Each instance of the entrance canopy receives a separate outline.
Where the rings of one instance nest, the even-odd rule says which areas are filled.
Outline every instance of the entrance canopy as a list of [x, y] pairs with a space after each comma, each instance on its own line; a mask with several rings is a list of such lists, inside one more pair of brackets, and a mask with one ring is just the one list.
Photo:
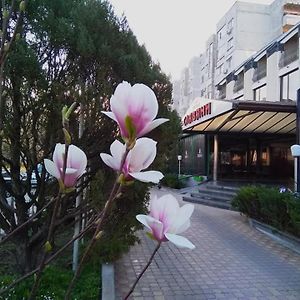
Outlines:
[[200, 98], [196, 98], [192, 103], [186, 114], [182, 120], [184, 132], [189, 132], [193, 131], [201, 133], [246, 133], [283, 134], [296, 134], [296, 103], [271, 102], [261, 101], [218, 100]]

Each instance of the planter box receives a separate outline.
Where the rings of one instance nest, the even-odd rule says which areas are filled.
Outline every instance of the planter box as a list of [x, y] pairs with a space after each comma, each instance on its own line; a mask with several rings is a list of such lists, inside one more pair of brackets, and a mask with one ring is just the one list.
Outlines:
[[248, 219], [250, 226], [269, 236], [271, 238], [279, 243], [284, 246], [290, 249], [299, 254], [300, 254], [300, 239], [291, 235], [287, 233], [282, 232], [275, 228], [271, 226], [250, 218], [248, 218]]

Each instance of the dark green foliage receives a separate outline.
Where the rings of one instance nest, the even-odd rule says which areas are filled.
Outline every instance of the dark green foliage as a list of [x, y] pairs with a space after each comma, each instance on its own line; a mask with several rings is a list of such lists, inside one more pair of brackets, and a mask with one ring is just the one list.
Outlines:
[[[0, 162], [4, 162], [12, 174], [13, 197], [17, 199], [16, 215], [16, 225], [9, 222], [15, 219], [11, 211], [5, 209], [5, 199], [0, 200], [1, 227], [8, 232], [27, 220], [29, 207], [36, 204], [38, 210], [44, 206], [51, 197], [57, 193], [57, 183], [50, 186], [45, 181], [45, 167], [40, 178], [37, 172], [37, 165], [50, 156], [57, 142], [63, 142], [60, 111], [64, 105], [70, 105], [75, 101], [83, 105], [84, 117], [84, 135], [79, 139], [78, 132], [78, 115], [72, 115], [70, 121], [70, 133], [72, 137], [72, 143], [84, 150], [89, 160], [89, 172], [86, 176], [87, 183], [99, 169], [105, 170], [105, 181], [104, 188], [111, 187], [114, 179], [107, 167], [100, 163], [99, 152], [108, 152], [109, 146], [119, 133], [116, 124], [100, 112], [109, 109], [109, 100], [117, 85], [124, 80], [132, 84], [143, 83], [154, 89], [159, 103], [159, 116], [169, 118], [171, 122], [161, 126], [151, 134], [158, 143], [157, 165], [150, 168], [160, 170], [166, 167], [166, 161], [170, 162], [176, 150], [177, 137], [180, 129], [178, 116], [169, 109], [171, 101], [171, 84], [168, 77], [162, 72], [159, 65], [153, 62], [145, 47], [139, 45], [136, 38], [128, 26], [126, 19], [118, 19], [107, 1], [91, 0], [38, 0], [29, 2], [19, 30], [21, 38], [14, 45], [9, 55], [5, 68], [3, 93], [6, 103], [3, 119], [4, 123], [2, 145], [0, 149], [4, 149]], [[136, 193], [123, 203], [119, 199], [115, 209], [125, 211], [117, 213], [118, 221], [112, 220], [115, 236], [108, 247], [103, 250], [105, 257], [114, 258], [134, 242], [135, 214], [142, 213], [145, 206], [146, 185], [135, 184], [131, 189], [137, 189]], [[22, 272], [26, 272], [38, 265], [38, 253], [46, 239], [47, 229], [51, 215], [51, 208], [18, 233], [12, 241], [17, 247], [16, 257], [20, 258], [16, 264]], [[67, 231], [74, 217], [69, 214], [75, 210], [75, 194], [69, 194], [63, 201], [58, 217], [59, 231]], [[20, 163], [30, 176], [34, 171], [38, 178], [37, 188], [33, 190], [30, 181], [20, 182]], [[102, 202], [93, 194], [93, 204], [100, 205], [106, 198], [109, 191], [105, 191]], [[115, 225], [119, 224], [123, 231], [124, 241]], [[7, 190], [5, 182], [0, 180], [0, 189]], [[108, 237], [111, 232], [107, 230], [104, 239]]]
[[156, 129], [151, 135], [154, 140], [158, 141], [157, 147], [158, 151], [158, 154], [151, 168], [160, 170], [164, 173], [172, 173], [177, 172], [178, 168], [178, 163], [177, 156], [179, 152], [178, 150], [179, 138], [181, 132], [181, 128], [180, 119], [176, 111], [171, 111], [166, 109], [162, 109], [160, 114], [160, 118], [161, 116], [170, 120]]
[[[132, 184], [123, 188], [123, 193], [115, 202], [112, 212], [106, 220], [106, 222], [103, 235], [97, 244], [93, 252], [93, 259], [103, 262], [112, 261], [120, 257], [120, 255], [129, 250], [129, 247], [139, 240], [135, 235], [135, 231], [142, 228], [141, 224], [136, 220], [135, 216], [138, 214], [147, 214], [147, 205], [149, 198], [148, 187], [145, 183], [135, 182]], [[107, 182], [111, 182], [108, 178], [114, 178], [115, 174], [109, 174], [113, 172], [105, 172], [99, 171], [91, 183], [91, 187], [88, 196], [93, 202], [96, 207], [102, 209], [109, 194], [111, 187]]]
[[[56, 266], [50, 266], [45, 269], [38, 293], [37, 300], [43, 300], [47, 299], [60, 300], [64, 298], [65, 292], [73, 275], [72, 271]], [[98, 265], [91, 263], [85, 267], [72, 295], [74, 300], [86, 299], [88, 300], [97, 299], [99, 293], [100, 269]], [[31, 289], [33, 277], [24, 281], [2, 297], [0, 295], [0, 299], [19, 300], [28, 298]], [[14, 277], [10, 275], [0, 276], [0, 288], [10, 284]]]
[[180, 179], [179, 181], [178, 174], [165, 174], [164, 178], [161, 180], [161, 184], [168, 187], [178, 189], [185, 187]]
[[232, 202], [232, 206], [237, 209], [244, 214], [248, 216], [250, 216], [254, 218], [258, 218], [260, 213], [260, 207], [258, 199], [259, 187], [255, 186], [245, 186], [240, 189], [238, 193], [234, 198]]
[[278, 188], [272, 188], [261, 186], [247, 186], [241, 188], [235, 197], [232, 202], [232, 206], [237, 209], [242, 213], [250, 217], [258, 220], [275, 227], [283, 231], [289, 232], [298, 236], [300, 236], [300, 200], [291, 193], [286, 192], [284, 193], [280, 193]]

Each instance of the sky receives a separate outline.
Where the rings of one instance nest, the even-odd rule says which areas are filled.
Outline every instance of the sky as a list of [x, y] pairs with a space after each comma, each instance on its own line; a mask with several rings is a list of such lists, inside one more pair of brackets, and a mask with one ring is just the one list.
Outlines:
[[[216, 24], [232, 6], [237, 1], [233, 0], [131, 0], [108, 0], [113, 6], [116, 14], [120, 16], [124, 13], [131, 29], [137, 38], [139, 43], [145, 45], [153, 60], [160, 63], [161, 68], [167, 75], [171, 75], [171, 80], [176, 80], [180, 78], [180, 73], [188, 64], [191, 58], [199, 55], [204, 51], [206, 41], [212, 34], [216, 32]], [[245, 0], [244, 2], [258, 3], [263, 4], [270, 4], [274, 0]]]

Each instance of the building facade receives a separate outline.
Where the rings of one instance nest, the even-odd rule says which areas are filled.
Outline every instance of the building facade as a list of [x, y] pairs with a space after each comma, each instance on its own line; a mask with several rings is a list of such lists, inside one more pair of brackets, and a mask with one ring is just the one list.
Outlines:
[[[230, 176], [263, 178], [275, 176], [286, 179], [293, 176], [293, 160], [289, 150], [290, 146], [296, 142], [296, 116], [295, 112], [297, 91], [300, 87], [300, 62], [299, 58], [300, 30], [300, 1], [290, 1], [276, 0], [270, 5], [259, 5], [247, 3], [236, 2], [232, 7], [217, 24], [217, 33], [207, 44], [205, 53], [201, 55], [200, 92], [197, 97], [203, 98], [193, 103], [191, 99], [187, 111], [183, 116], [183, 123], [189, 120], [190, 124], [182, 124], [185, 130], [185, 137], [183, 141], [183, 167], [186, 166], [185, 173], [202, 174], [210, 176]], [[210, 116], [203, 118], [201, 111], [204, 104], [211, 103], [212, 111]], [[216, 113], [224, 105], [232, 105], [230, 109], [221, 113]], [[190, 170], [191, 160], [202, 168]], [[209, 59], [209, 53], [212, 53], [212, 60]]]
[[[198, 57], [193, 58], [185, 70], [182, 71], [182, 75], [178, 82], [174, 82], [173, 101], [173, 108], [178, 111], [179, 115], [182, 117], [193, 100], [195, 96], [199, 96], [211, 99], [231, 99], [234, 93], [235, 98], [241, 96], [238, 92], [241, 88], [243, 75], [247, 81], [251, 71], [247, 74], [244, 72], [240, 74], [238, 80], [239, 84], [235, 84], [235, 88], [231, 87], [227, 85], [228, 75], [235, 71], [252, 57], [287, 32], [300, 21], [300, 1], [292, 0], [276, 0], [269, 5], [256, 4], [237, 1], [216, 25], [216, 34], [214, 34], [207, 40], [206, 45], [205, 52]], [[264, 76], [264, 65], [266, 65], [266, 57], [259, 62], [258, 70], [261, 70], [261, 74], [256, 73], [256, 77]], [[264, 89], [262, 91], [257, 89], [257, 97], [264, 98]], [[253, 96], [246, 92], [242, 98], [252, 100]], [[182, 86], [180, 91], [175, 91], [178, 85]], [[291, 48], [293, 41], [285, 47]], [[274, 96], [268, 101], [275, 101]], [[273, 90], [270, 85], [268, 89]], [[252, 64], [250, 61], [248, 67]]]

